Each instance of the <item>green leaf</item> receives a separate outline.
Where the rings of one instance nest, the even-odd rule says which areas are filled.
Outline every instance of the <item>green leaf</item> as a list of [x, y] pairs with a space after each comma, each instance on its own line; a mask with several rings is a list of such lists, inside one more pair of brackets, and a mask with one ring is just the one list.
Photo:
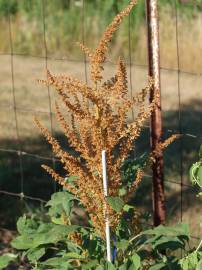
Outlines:
[[201, 270], [202, 268], [202, 258], [198, 263], [196, 269], [197, 270]]
[[198, 184], [199, 187], [202, 188], [202, 161], [200, 161], [195, 163], [194, 163], [190, 169], [190, 180], [193, 182], [191, 183]]
[[161, 225], [153, 229], [147, 230], [142, 232], [142, 234], [152, 235], [163, 236], [161, 235], [168, 236], [173, 236], [171, 237], [180, 236], [189, 236], [189, 226], [186, 224], [180, 223], [173, 227], [170, 227]]
[[27, 254], [28, 259], [33, 263], [38, 261], [45, 253], [45, 248], [36, 248], [34, 249], [30, 249], [28, 253]]
[[8, 254], [5, 254], [1, 256], [0, 257], [0, 269], [2, 269], [6, 268], [9, 264], [10, 262], [14, 261], [17, 257], [17, 255], [10, 253], [6, 253]]
[[46, 206], [50, 206], [49, 210], [49, 214], [52, 216], [54, 216], [61, 215], [64, 210], [68, 216], [70, 215], [73, 204], [73, 200], [75, 200], [75, 197], [71, 194], [69, 192], [63, 191], [62, 192], [58, 192], [54, 193], [51, 197], [51, 199], [46, 205]]
[[129, 266], [128, 262], [129, 261], [126, 262], [120, 266], [119, 266], [118, 270], [128, 270], [128, 264]]
[[100, 265], [101, 266], [99, 266], [94, 270], [105, 270], [104, 267]]
[[116, 247], [119, 249], [123, 250], [123, 251], [127, 249], [130, 243], [128, 240], [122, 239], [124, 240], [119, 240], [121, 241], [117, 242]]
[[105, 265], [104, 270], [116, 270], [115, 266], [110, 262], [106, 262]]
[[166, 265], [163, 263], [160, 263], [156, 264], [150, 267], [149, 270], [159, 270], [163, 269]]
[[22, 216], [24, 217], [20, 217], [17, 222], [17, 229], [20, 234], [23, 234], [27, 226], [26, 225], [26, 216]]
[[193, 252], [184, 258], [183, 257], [180, 261], [180, 264], [183, 270], [193, 270], [191, 269], [195, 270], [198, 262], [198, 253], [195, 251]]
[[44, 244], [48, 244], [52, 243], [55, 244], [60, 241], [64, 240], [65, 237], [70, 233], [76, 231], [79, 227], [75, 225], [68, 225], [70, 226], [62, 225], [53, 225], [53, 226], [49, 231], [44, 233], [45, 232], [38, 233], [38, 231], [33, 239], [33, 247], [36, 247]]
[[118, 270], [139, 270], [141, 266], [141, 260], [138, 254], [137, 255], [136, 253], [132, 256], [120, 266], [119, 266]]
[[128, 212], [132, 209], [134, 209], [134, 207], [130, 205], [126, 204], [125, 204], [123, 208], [124, 211], [127, 212]]
[[64, 225], [64, 220], [63, 222], [62, 218], [60, 218], [52, 217], [51, 220], [54, 224], [60, 225]]
[[64, 254], [64, 258], [70, 259], [68, 258], [75, 259], [83, 259], [87, 258], [83, 255], [81, 255], [75, 252], [71, 252]]
[[74, 196], [71, 194], [65, 191], [66, 192], [62, 191], [61, 192], [57, 192], [55, 193], [51, 196], [51, 200], [47, 202], [46, 206], [47, 204], [47, 206], [51, 206], [62, 203], [65, 199], [65, 201], [69, 201], [74, 199]]
[[184, 244], [179, 238], [175, 237], [166, 237], [162, 236], [162, 237], [153, 243], [153, 248], [157, 248], [163, 250], [167, 249], [174, 250], [178, 249], [179, 248], [183, 248], [184, 246]]
[[201, 189], [202, 187], [202, 165], [201, 165], [198, 170], [197, 175], [197, 183]]
[[[99, 264], [98, 261], [99, 260], [92, 260], [86, 264], [82, 265], [82, 270], [87, 270], [93, 268], [93, 269]], [[95, 268], [98, 269], [98, 268], [99, 267]]]
[[118, 197], [107, 197], [107, 201], [114, 211], [115, 210], [117, 212], [119, 212], [123, 209], [124, 203], [122, 199]]
[[33, 248], [33, 237], [30, 235], [24, 235], [16, 237], [13, 241], [12, 239], [11, 246], [14, 247], [16, 249], [21, 250], [25, 250], [31, 248]]
[[127, 191], [126, 188], [123, 187], [119, 189], [119, 196], [123, 196], [126, 195]]
[[68, 225], [70, 226], [64, 225], [57, 225], [49, 223], [45, 224], [42, 224], [35, 233], [23, 235], [18, 237], [11, 242], [11, 245], [15, 248], [21, 250], [25, 250], [31, 248], [36, 248], [41, 245], [48, 244], [55, 244], [60, 241], [64, 240], [66, 236], [70, 233], [78, 230], [79, 226], [73, 225]]
[[200, 165], [200, 162], [197, 162], [193, 164], [190, 169], [189, 173], [191, 182], [194, 183], [196, 183], [197, 173], [198, 169]]
[[66, 259], [64, 259], [61, 257], [54, 257], [52, 258], [51, 258], [41, 263], [44, 264], [42, 265], [57, 267], [55, 266], [59, 266], [63, 263], [66, 262]]
[[199, 157], [201, 160], [202, 156], [202, 146], [201, 144], [199, 151]]
[[128, 270], [136, 270], [140, 269], [141, 265], [141, 261], [140, 257], [136, 254], [134, 254], [130, 259], [130, 260], [132, 263], [132, 264]]
[[17, 229], [20, 234], [31, 234], [36, 231], [38, 225], [37, 224], [33, 219], [27, 219], [25, 215], [24, 216], [19, 218], [17, 222]]
[[76, 176], [71, 176], [65, 179], [67, 180], [67, 181], [71, 183], [72, 183], [80, 177]]

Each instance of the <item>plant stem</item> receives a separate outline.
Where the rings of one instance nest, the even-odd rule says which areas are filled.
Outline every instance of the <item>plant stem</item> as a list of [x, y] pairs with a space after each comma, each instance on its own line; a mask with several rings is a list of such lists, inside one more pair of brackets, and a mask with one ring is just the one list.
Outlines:
[[202, 240], [201, 240], [196, 250], [196, 252], [198, 252], [202, 245]]
[[143, 234], [142, 233], [138, 234], [128, 241], [131, 242], [135, 240], [140, 236]]

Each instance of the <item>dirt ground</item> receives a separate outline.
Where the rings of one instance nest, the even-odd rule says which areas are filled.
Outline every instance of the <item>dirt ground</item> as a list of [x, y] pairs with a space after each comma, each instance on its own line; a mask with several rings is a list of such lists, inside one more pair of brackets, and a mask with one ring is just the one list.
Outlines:
[[[45, 146], [43, 139], [33, 124], [33, 117], [36, 115], [50, 129], [50, 117], [49, 94], [50, 92], [51, 110], [53, 111], [56, 96], [53, 89], [49, 89], [37, 83], [37, 79], [46, 77], [45, 69], [46, 65], [45, 60], [41, 58], [18, 56], [13, 56], [13, 81], [12, 83], [11, 64], [11, 56], [0, 56], [1, 63], [0, 68], [0, 148], [18, 150], [19, 146], [16, 140], [17, 132], [16, 134], [15, 110], [16, 108], [17, 124], [23, 151], [43, 156], [51, 156], [50, 149]], [[167, 215], [173, 221], [180, 221], [180, 210], [181, 198], [180, 185], [168, 182], [171, 181], [180, 183], [181, 179], [184, 183], [189, 184], [188, 175], [189, 168], [193, 161], [197, 160], [197, 151], [201, 142], [202, 134], [202, 112], [201, 108], [202, 102], [202, 76], [169, 70], [161, 69], [162, 102], [164, 134], [165, 137], [172, 133], [179, 132], [179, 117], [182, 131], [185, 135], [182, 140], [182, 144], [176, 143], [165, 153], [165, 171], [167, 206]], [[192, 235], [197, 236], [201, 234], [199, 227], [199, 216], [201, 200], [195, 198], [196, 191], [194, 188], [184, 187], [182, 200], [183, 204], [182, 220], [191, 224]], [[11, 170], [17, 170], [18, 164], [16, 157], [11, 153], [0, 152], [3, 166], [1, 184], [0, 189], [8, 190], [12, 191], [11, 181], [18, 183], [18, 189], [20, 189], [19, 178], [19, 171], [12, 175]], [[48, 185], [40, 181], [36, 172], [40, 166], [41, 160], [36, 162], [24, 155], [23, 159], [25, 163], [25, 186], [30, 193], [28, 186], [32, 184], [34, 188], [31, 194], [37, 196], [42, 196]], [[47, 64], [49, 69], [54, 73], [66, 73], [74, 75], [85, 80], [85, 65], [82, 63], [64, 60], [48, 60]], [[130, 69], [128, 66], [128, 75], [131, 71], [131, 81], [129, 79], [129, 89], [134, 89], [128, 94], [133, 95], [140, 89], [146, 85], [147, 79], [147, 68], [143, 66], [134, 66]], [[147, 178], [140, 191], [148, 197], [147, 204], [151, 205], [147, 187], [151, 187], [151, 178]], [[110, 78], [115, 70], [115, 65], [108, 63], [105, 68], [105, 75]], [[52, 114], [53, 124], [53, 132], [58, 133], [61, 131], [56, 123], [54, 113]], [[8, 212], [3, 206], [1, 217]], [[142, 144], [148, 144], [148, 137], [145, 137], [147, 141]], [[128, 118], [131, 122], [132, 115], [131, 113]], [[1, 226], [6, 226], [6, 223], [1, 222]], [[180, 163], [182, 157], [182, 170]], [[140, 206], [143, 202], [137, 202]]]
[[[37, 79], [42, 78], [46, 78], [45, 67], [45, 60], [40, 58], [19, 56], [13, 56], [14, 82], [14, 89], [15, 101], [17, 112], [17, 118], [19, 123], [20, 135], [25, 136], [33, 135], [32, 130], [32, 115], [37, 114], [41, 114], [45, 118], [46, 114], [49, 114], [50, 109], [49, 104], [48, 92], [47, 88], [37, 83]], [[179, 110], [179, 101], [182, 110], [183, 109], [193, 103], [194, 109], [199, 109], [199, 103], [202, 97], [201, 85], [202, 83], [202, 76], [198, 75], [193, 75], [185, 72], [181, 72], [178, 77], [178, 73], [179, 72], [161, 69], [161, 76], [162, 98], [162, 106], [163, 112]], [[15, 136], [15, 126], [13, 112], [14, 102], [12, 85], [11, 64], [11, 56], [0, 56], [1, 63], [0, 78], [0, 83], [1, 95], [0, 100], [1, 120], [1, 124], [4, 128], [0, 132], [1, 138], [12, 136]], [[54, 73], [65, 73], [72, 74], [84, 80], [85, 80], [84, 70], [85, 68], [84, 63], [82, 63], [64, 60], [48, 60], [48, 68]], [[132, 83], [132, 96], [140, 89], [146, 85], [147, 81], [147, 68], [139, 66], [132, 66], [131, 70], [131, 83], [129, 79], [129, 94], [131, 94], [130, 85]], [[109, 79], [115, 70], [115, 65], [108, 63], [105, 68], [105, 73]], [[55, 97], [54, 90], [50, 89], [51, 106], [53, 111]], [[128, 75], [130, 70], [128, 66]], [[189, 133], [193, 133], [192, 129]]]

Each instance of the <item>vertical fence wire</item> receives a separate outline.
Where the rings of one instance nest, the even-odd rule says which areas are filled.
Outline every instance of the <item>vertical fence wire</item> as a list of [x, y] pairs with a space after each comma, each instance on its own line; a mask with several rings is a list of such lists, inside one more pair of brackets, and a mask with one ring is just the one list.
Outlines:
[[[42, 0], [41, 2], [42, 14], [43, 32], [43, 39], [45, 54], [45, 66], [47, 77], [47, 81], [48, 79], [48, 72], [47, 74], [48, 68], [48, 55], [47, 40], [47, 36], [46, 21], [46, 7], [47, 3], [46, 0]], [[53, 117], [52, 110], [51, 97], [49, 84], [47, 84], [47, 92], [48, 98], [49, 114], [50, 124], [51, 134], [53, 137]], [[52, 159], [52, 163], [54, 170], [55, 168], [55, 159], [53, 154], [51, 151]], [[54, 191], [56, 191], [56, 183], [54, 180], [53, 183]]]
[[[131, 54], [132, 49], [131, 46], [132, 48], [131, 39], [131, 12], [128, 17], [128, 42], [129, 58], [129, 74], [130, 90], [130, 97], [132, 101], [133, 95], [133, 90], [132, 73], [132, 52]], [[135, 118], [134, 113], [134, 109], [132, 106], [131, 113], [132, 115], [132, 119], [134, 122]]]
[[[85, 0], [82, 0], [82, 41], [83, 45], [85, 45], [86, 37], [86, 29], [85, 25], [86, 21], [85, 16], [85, 9], [86, 5], [85, 4]], [[86, 55], [87, 54], [83, 53], [84, 66], [84, 70], [86, 85], [88, 82], [87, 66], [87, 62]]]
[[[181, 118], [182, 112], [181, 95], [181, 91], [180, 72], [180, 56], [179, 37], [179, 30], [178, 32], [179, 22], [178, 13], [177, 0], [175, 0], [174, 6], [175, 12], [175, 33], [176, 43], [177, 63], [177, 85], [178, 105], [178, 125], [179, 133], [181, 134], [183, 133], [182, 126]], [[180, 219], [182, 223], [183, 217], [183, 138], [181, 137], [179, 142], [180, 152]]]
[[22, 152], [22, 148], [19, 130], [19, 125], [17, 113], [16, 104], [16, 96], [15, 87], [14, 68], [14, 53], [13, 46], [12, 31], [12, 27], [10, 10], [8, 10], [8, 22], [9, 32], [10, 50], [10, 64], [11, 72], [12, 90], [12, 96], [14, 112], [15, 126], [17, 143], [18, 147], [19, 166], [20, 174], [20, 189], [21, 199], [23, 199], [24, 191], [24, 180], [23, 167]]

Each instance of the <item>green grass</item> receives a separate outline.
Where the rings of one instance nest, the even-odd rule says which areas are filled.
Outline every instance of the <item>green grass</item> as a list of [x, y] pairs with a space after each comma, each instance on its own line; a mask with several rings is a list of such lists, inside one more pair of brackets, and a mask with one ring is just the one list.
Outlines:
[[[9, 54], [10, 50], [7, 23], [9, 13], [11, 15], [12, 27], [12, 36], [14, 53], [21, 54], [30, 54], [40, 56], [45, 56], [43, 40], [43, 9], [41, 0], [0, 0], [0, 25], [3, 30], [0, 36], [0, 52]], [[82, 1], [66, 1], [62, 0], [58, 1], [54, 0], [49, 1], [44, 0], [44, 7], [47, 47], [49, 56], [64, 56], [73, 59], [81, 60], [84, 55], [78, 53], [78, 49], [75, 45], [75, 41], [82, 41]], [[100, 35], [111, 20], [129, 1], [125, 0], [115, 1], [117, 0], [85, 0], [84, 22], [85, 34], [85, 43], [91, 47], [95, 47]], [[144, 1], [140, 0], [131, 13], [131, 47], [135, 49], [140, 38], [139, 29], [144, 26], [145, 16], [145, 8]], [[128, 56], [128, 32], [129, 20], [125, 19], [118, 34], [117, 33], [112, 43], [115, 49], [118, 42], [122, 54]], [[194, 17], [200, 9], [197, 6], [189, 4], [181, 4], [177, 2], [180, 12], [183, 17]], [[160, 11], [169, 6], [174, 9], [175, 1], [160, 0], [159, 5]], [[114, 53], [116, 57], [116, 48]], [[201, 3], [202, 1], [197, 1]]]

